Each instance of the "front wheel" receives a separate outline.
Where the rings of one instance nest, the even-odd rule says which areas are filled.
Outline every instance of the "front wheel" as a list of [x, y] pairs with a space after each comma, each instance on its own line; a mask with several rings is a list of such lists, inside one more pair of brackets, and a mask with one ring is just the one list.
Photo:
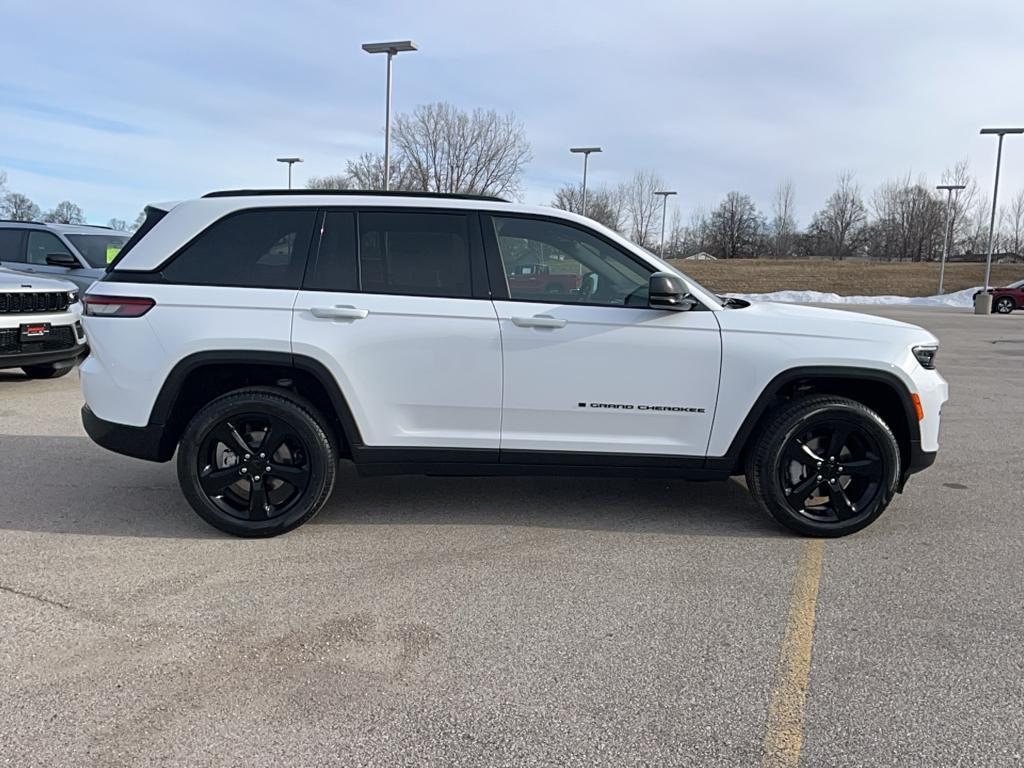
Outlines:
[[178, 447], [177, 469], [181, 490], [196, 513], [211, 525], [227, 533], [244, 537], [268, 537], [285, 533], [308, 521], [324, 506], [334, 487], [337, 461], [335, 449], [321, 425], [323, 420], [310, 405], [284, 392], [252, 389], [235, 391], [210, 402], [198, 412], [187, 427]]
[[1009, 314], [1014, 310], [1015, 306], [1013, 299], [1007, 296], [997, 298], [993, 306], [993, 310], [998, 313], [1005, 314]]
[[758, 504], [784, 526], [801, 534], [818, 537], [838, 537], [860, 530], [880, 516], [893, 498], [900, 475], [900, 456], [898, 444], [890, 429], [877, 413], [856, 401], [834, 396], [816, 396], [796, 400], [779, 411], [761, 433], [748, 457], [746, 475], [749, 489]]

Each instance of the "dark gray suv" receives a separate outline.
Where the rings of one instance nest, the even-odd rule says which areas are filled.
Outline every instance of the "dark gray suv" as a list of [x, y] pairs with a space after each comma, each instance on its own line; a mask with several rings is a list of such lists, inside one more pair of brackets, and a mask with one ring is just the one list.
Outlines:
[[83, 292], [104, 273], [106, 265], [114, 258], [129, 238], [128, 233], [100, 226], [8, 221], [0, 221], [0, 266], [12, 270], [40, 276], [61, 278], [75, 283]]

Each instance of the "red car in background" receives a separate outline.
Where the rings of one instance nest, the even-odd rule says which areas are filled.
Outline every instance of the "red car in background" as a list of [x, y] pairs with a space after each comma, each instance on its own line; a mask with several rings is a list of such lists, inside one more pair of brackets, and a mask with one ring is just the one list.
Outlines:
[[581, 275], [552, 273], [548, 265], [536, 263], [517, 264], [510, 269], [507, 277], [509, 288], [514, 288], [521, 292], [527, 292], [552, 294], [571, 293], [579, 289], [581, 282]]
[[1024, 280], [1020, 280], [1003, 287], [987, 289], [992, 296], [992, 312], [996, 313], [1007, 314], [1011, 312], [1015, 309], [1024, 309]]

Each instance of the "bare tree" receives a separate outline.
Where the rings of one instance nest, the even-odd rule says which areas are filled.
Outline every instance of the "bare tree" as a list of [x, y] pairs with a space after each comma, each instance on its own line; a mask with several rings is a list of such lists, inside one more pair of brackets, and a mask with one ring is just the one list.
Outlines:
[[870, 232], [868, 251], [872, 258], [901, 261], [907, 259], [913, 261], [932, 260], [938, 257], [942, 244], [943, 202], [922, 176], [913, 184], [908, 176], [901, 179], [890, 180], [878, 188], [872, 195], [872, 207], [875, 217]]
[[711, 248], [709, 220], [706, 210], [703, 205], [699, 205], [691, 212], [688, 222], [684, 227], [682, 250], [682, 256], [687, 256], [707, 251]]
[[351, 184], [348, 176], [344, 175], [327, 175], [325, 176], [313, 176], [308, 178], [306, 185], [307, 189], [320, 190], [343, 190], [351, 188]]
[[[606, 187], [588, 188], [587, 205], [587, 216], [592, 219], [616, 231], [622, 231], [624, 215], [622, 196], [620, 190]], [[564, 184], [556, 190], [551, 205], [553, 207], [582, 215], [582, 184]]]
[[1003, 240], [1003, 249], [1019, 256], [1024, 252], [1024, 189], [1020, 189], [1011, 200], [1006, 210]]
[[747, 195], [732, 190], [712, 213], [709, 220], [709, 237], [712, 254], [724, 258], [752, 258], [757, 256], [766, 227], [763, 215], [758, 211], [751, 198]]
[[625, 225], [631, 240], [640, 245], [649, 249], [655, 246], [660, 219], [661, 208], [654, 192], [664, 188], [664, 182], [654, 170], [637, 171], [630, 180], [621, 186], [619, 192], [621, 196], [626, 220]]
[[142, 210], [138, 215], [135, 220], [129, 228], [129, 231], [134, 233], [136, 231], [141, 227], [146, 220], [147, 214], [145, 210]]
[[6, 195], [7, 191], [6, 187], [7, 179], [7, 174], [5, 170], [0, 169], [0, 198], [2, 198]]
[[972, 222], [974, 210], [979, 200], [979, 191], [976, 179], [971, 175], [968, 159], [964, 158], [942, 172], [941, 184], [965, 185], [965, 189], [954, 192], [950, 207], [951, 253], [963, 252], [971, 248]]
[[845, 172], [838, 177], [836, 190], [829, 196], [823, 209], [813, 216], [809, 229], [819, 243], [819, 247], [834, 260], [840, 260], [852, 254], [856, 247], [860, 245], [867, 219], [867, 214], [858, 185], [854, 181], [853, 172]]
[[0, 218], [16, 221], [39, 221], [42, 216], [39, 206], [26, 196], [16, 192], [7, 192], [0, 202]]
[[81, 224], [85, 223], [85, 217], [81, 208], [77, 205], [69, 201], [65, 200], [60, 202], [51, 210], [44, 214], [43, 220], [47, 222], [69, 224]]
[[128, 231], [129, 227], [127, 221], [122, 219], [116, 218], [112, 218], [107, 222], [107, 226], [112, 229], [120, 231]]
[[393, 140], [410, 188], [425, 191], [478, 194], [517, 197], [519, 193], [522, 173], [532, 154], [522, 125], [513, 114], [499, 115], [496, 111], [477, 109], [470, 114], [449, 104], [440, 102], [418, 107], [410, 114], [399, 114], [395, 121]]
[[770, 242], [772, 255], [776, 258], [786, 258], [792, 254], [794, 239], [797, 229], [794, 212], [795, 206], [795, 190], [792, 181], [787, 179], [776, 188], [772, 206], [773, 215], [770, 226]]

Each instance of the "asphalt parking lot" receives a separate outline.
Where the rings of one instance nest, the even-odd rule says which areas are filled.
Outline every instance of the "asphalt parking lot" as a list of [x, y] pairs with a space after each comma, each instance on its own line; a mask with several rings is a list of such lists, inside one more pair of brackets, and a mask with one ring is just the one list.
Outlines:
[[707, 484], [650, 480], [359, 478], [345, 466], [331, 502], [314, 522], [282, 538], [253, 542], [220, 535], [192, 513], [178, 491], [174, 468], [120, 457], [94, 446], [80, 429], [78, 375], [44, 383], [0, 371], [0, 765], [375, 765], [729, 765], [880, 766], [1000, 766], [1024, 763], [1024, 313], [978, 318], [964, 311], [886, 308], [874, 312], [924, 325], [941, 337], [939, 368], [951, 384], [938, 463], [912, 481], [878, 522], [853, 537], [821, 543], [790, 537], [758, 513], [741, 483]]

